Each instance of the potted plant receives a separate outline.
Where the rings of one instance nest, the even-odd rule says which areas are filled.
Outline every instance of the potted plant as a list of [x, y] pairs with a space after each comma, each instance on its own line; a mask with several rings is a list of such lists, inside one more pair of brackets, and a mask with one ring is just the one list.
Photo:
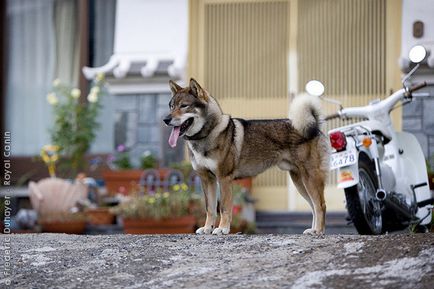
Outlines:
[[107, 162], [110, 169], [102, 172], [105, 183], [109, 195], [113, 195], [120, 193], [128, 194], [130, 192], [135, 190], [138, 183], [143, 172], [143, 170], [157, 167], [157, 159], [148, 151], [145, 152], [141, 158], [140, 163], [141, 164], [140, 169], [134, 168], [130, 160], [129, 149], [124, 145], [122, 144], [117, 146], [116, 151], [114, 154], [108, 156]]
[[82, 201], [86, 200], [87, 196], [87, 186], [80, 181], [72, 182], [63, 179], [51, 177], [36, 182], [29, 182], [29, 195], [32, 206], [38, 215], [38, 222], [44, 232], [56, 232], [80, 234], [84, 232], [86, 221], [84, 213], [78, 213], [77, 204]]
[[107, 161], [110, 170], [106, 170], [101, 173], [104, 179], [106, 188], [109, 195], [114, 195], [118, 193], [125, 194], [133, 190], [133, 189], [139, 182], [143, 170], [134, 169], [132, 164], [130, 160], [129, 151], [125, 145], [121, 144], [116, 147], [115, 153], [108, 156]]
[[31, 204], [38, 214], [38, 221], [44, 232], [83, 233], [86, 222], [85, 214], [76, 212], [76, 205], [78, 201], [86, 199], [87, 193], [87, 186], [80, 182], [73, 183], [56, 177], [56, 163], [59, 163], [58, 169], [61, 175], [70, 179], [74, 179], [85, 164], [84, 157], [96, 135], [96, 130], [99, 126], [96, 120], [101, 107], [99, 99], [104, 85], [104, 74], [99, 74], [94, 81], [86, 100], [81, 98], [81, 91], [77, 88], [73, 88], [57, 79], [53, 83], [53, 91], [47, 95], [47, 101], [52, 106], [54, 115], [54, 125], [50, 132], [53, 144], [44, 146], [41, 151], [42, 160], [47, 164], [51, 178], [44, 179], [37, 183], [29, 182]]
[[142, 156], [140, 160], [140, 168], [143, 170], [156, 168], [157, 166], [157, 160], [153, 154], [149, 151], [145, 151]]
[[54, 125], [51, 131], [52, 144], [58, 147], [58, 152], [63, 157], [59, 159], [59, 170], [66, 176], [70, 178], [74, 178], [85, 163], [84, 156], [89, 149], [96, 135], [96, 129], [100, 126], [96, 119], [101, 108], [100, 97], [103, 93], [104, 79], [104, 74], [99, 74], [94, 81], [86, 100], [81, 99], [81, 93], [80, 89], [71, 87], [63, 83], [57, 79], [53, 82], [53, 91], [47, 95], [47, 100], [53, 108], [54, 116]]
[[135, 197], [113, 209], [115, 213], [123, 218], [124, 232], [130, 234], [166, 234], [189, 233], [193, 233], [196, 225], [196, 214], [202, 209], [199, 209], [201, 205], [200, 197], [190, 191], [187, 185], [183, 184], [174, 186], [172, 192], [158, 192], [154, 194]]

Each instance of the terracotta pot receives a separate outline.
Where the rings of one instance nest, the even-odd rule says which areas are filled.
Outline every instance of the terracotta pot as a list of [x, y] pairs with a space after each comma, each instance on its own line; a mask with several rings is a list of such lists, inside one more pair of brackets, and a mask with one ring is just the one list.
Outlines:
[[70, 221], [48, 221], [40, 222], [41, 227], [42, 225], [42, 231], [44, 232], [55, 233], [78, 234], [82, 234], [85, 230], [86, 221], [84, 220], [72, 220]]
[[95, 209], [90, 209], [86, 210], [86, 214], [87, 218], [89, 224], [94, 225], [108, 225], [113, 224], [115, 219], [115, 215], [110, 212], [109, 208], [93, 208]]
[[135, 219], [127, 218], [123, 219], [124, 227], [124, 233], [129, 234], [172, 234], [193, 233], [195, 227], [196, 221], [194, 216], [185, 216], [183, 217], [173, 218], [160, 220], [150, 219]]
[[105, 181], [105, 185], [107, 189], [109, 195], [114, 195], [119, 192], [130, 192], [134, 189], [134, 185], [139, 184], [140, 178], [143, 172], [142, 170], [131, 169], [133, 170], [108, 170], [103, 172], [102, 175]]
[[252, 188], [252, 183], [253, 179], [250, 177], [248, 178], [244, 178], [236, 180], [234, 180], [234, 184], [236, 184], [242, 187], [247, 189], [250, 193]]

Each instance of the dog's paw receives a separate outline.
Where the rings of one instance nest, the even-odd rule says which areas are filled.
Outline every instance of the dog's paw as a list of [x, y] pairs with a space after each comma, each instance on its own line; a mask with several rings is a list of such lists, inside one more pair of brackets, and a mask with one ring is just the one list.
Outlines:
[[214, 235], [224, 235], [229, 234], [230, 230], [230, 228], [223, 228], [217, 227], [219, 228], [214, 229], [212, 233]]
[[203, 226], [205, 227], [201, 227], [196, 230], [196, 234], [200, 235], [205, 234], [211, 234], [213, 229], [212, 227], [207, 227]]
[[317, 233], [315, 229], [309, 228], [310, 229], [306, 229], [303, 233], [305, 235], [317, 235]]
[[324, 235], [324, 231], [320, 231], [310, 228], [308, 229], [306, 229], [303, 233], [303, 234], [308, 235], [316, 236], [320, 236]]
[[320, 231], [316, 230], [316, 235], [321, 236], [322, 236], [326, 233], [324, 231]]

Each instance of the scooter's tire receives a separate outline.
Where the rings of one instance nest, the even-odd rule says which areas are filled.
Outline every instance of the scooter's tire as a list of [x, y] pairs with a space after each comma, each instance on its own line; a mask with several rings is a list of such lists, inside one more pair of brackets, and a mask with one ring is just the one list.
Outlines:
[[359, 184], [345, 189], [346, 204], [349, 215], [358, 233], [362, 235], [377, 235], [383, 233], [383, 221], [380, 203], [376, 201], [375, 196], [378, 187], [378, 183], [375, 174], [375, 165], [365, 154], [361, 153], [359, 156], [358, 167], [359, 165]]

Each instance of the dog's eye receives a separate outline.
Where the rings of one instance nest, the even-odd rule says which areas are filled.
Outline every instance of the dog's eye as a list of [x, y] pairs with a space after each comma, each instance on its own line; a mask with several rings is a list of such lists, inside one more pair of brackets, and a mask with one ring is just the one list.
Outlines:
[[181, 104], [180, 107], [181, 108], [185, 108], [189, 106], [190, 105], [185, 104]]

